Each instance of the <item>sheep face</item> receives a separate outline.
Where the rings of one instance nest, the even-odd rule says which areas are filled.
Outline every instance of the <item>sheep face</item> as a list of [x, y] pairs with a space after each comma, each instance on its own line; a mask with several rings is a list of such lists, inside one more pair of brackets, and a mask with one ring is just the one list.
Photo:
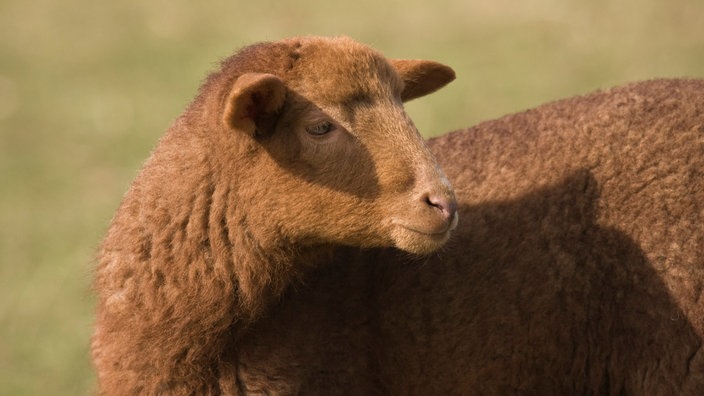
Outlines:
[[[394, 246], [412, 253], [423, 254], [433, 251], [444, 244], [457, 222], [456, 204], [452, 188], [403, 108], [403, 102], [436, 90], [455, 78], [449, 67], [427, 61], [389, 61], [376, 52], [349, 39], [310, 39], [285, 41], [286, 67], [251, 71], [240, 74], [233, 83], [225, 101], [222, 118], [226, 133], [236, 132], [246, 143], [249, 169], [256, 170], [246, 198], [256, 201], [261, 215], [260, 224], [271, 225], [265, 232], [277, 233], [276, 238], [304, 245], [332, 243], [366, 247]], [[242, 158], [232, 154], [232, 166], [238, 166]]]

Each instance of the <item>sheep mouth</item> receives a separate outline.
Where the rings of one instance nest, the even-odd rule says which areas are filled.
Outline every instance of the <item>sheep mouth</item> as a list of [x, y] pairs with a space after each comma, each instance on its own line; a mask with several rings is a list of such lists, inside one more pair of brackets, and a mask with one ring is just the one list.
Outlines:
[[418, 255], [426, 255], [435, 251], [448, 241], [452, 232], [456, 228], [458, 221], [458, 215], [456, 212], [452, 217], [446, 221], [430, 220], [423, 222], [412, 223], [397, 219], [392, 219], [392, 225], [391, 236], [395, 246], [400, 249], [407, 252]]
[[456, 211], [453, 216], [451, 221], [439, 229], [426, 230], [416, 226], [414, 226], [397, 221], [394, 224], [404, 229], [413, 233], [418, 234], [429, 237], [433, 239], [443, 239], [457, 227], [458, 221], [458, 216]]

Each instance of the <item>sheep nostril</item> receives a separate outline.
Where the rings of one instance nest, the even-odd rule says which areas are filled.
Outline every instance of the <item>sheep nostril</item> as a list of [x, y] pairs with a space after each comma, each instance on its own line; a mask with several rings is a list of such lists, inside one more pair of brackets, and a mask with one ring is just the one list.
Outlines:
[[430, 206], [439, 209], [446, 220], [450, 220], [454, 215], [457, 209], [456, 201], [452, 198], [444, 195], [440, 195], [427, 194], [425, 197], [425, 203]]

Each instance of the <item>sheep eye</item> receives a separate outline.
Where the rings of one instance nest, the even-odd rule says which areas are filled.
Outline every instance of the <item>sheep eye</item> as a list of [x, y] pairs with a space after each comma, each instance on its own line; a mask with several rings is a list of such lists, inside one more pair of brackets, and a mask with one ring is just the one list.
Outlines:
[[334, 125], [330, 121], [326, 121], [307, 127], [306, 130], [309, 134], [316, 136], [321, 136], [327, 134], [335, 129]]

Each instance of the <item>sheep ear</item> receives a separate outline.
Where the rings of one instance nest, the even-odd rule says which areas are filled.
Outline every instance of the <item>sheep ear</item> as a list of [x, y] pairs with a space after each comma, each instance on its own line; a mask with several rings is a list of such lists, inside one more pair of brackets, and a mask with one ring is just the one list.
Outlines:
[[424, 60], [405, 60], [395, 59], [390, 61], [403, 80], [405, 85], [401, 97], [404, 102], [429, 94], [441, 88], [455, 79], [455, 73], [453, 69], [447, 66], [437, 62]]
[[260, 73], [247, 73], [238, 77], [233, 86], [226, 101], [223, 114], [223, 123], [230, 128], [243, 131], [253, 136], [264, 134], [270, 131], [261, 130], [261, 126], [274, 118], [282, 107], [285, 100], [286, 88], [282, 80], [275, 75]]

